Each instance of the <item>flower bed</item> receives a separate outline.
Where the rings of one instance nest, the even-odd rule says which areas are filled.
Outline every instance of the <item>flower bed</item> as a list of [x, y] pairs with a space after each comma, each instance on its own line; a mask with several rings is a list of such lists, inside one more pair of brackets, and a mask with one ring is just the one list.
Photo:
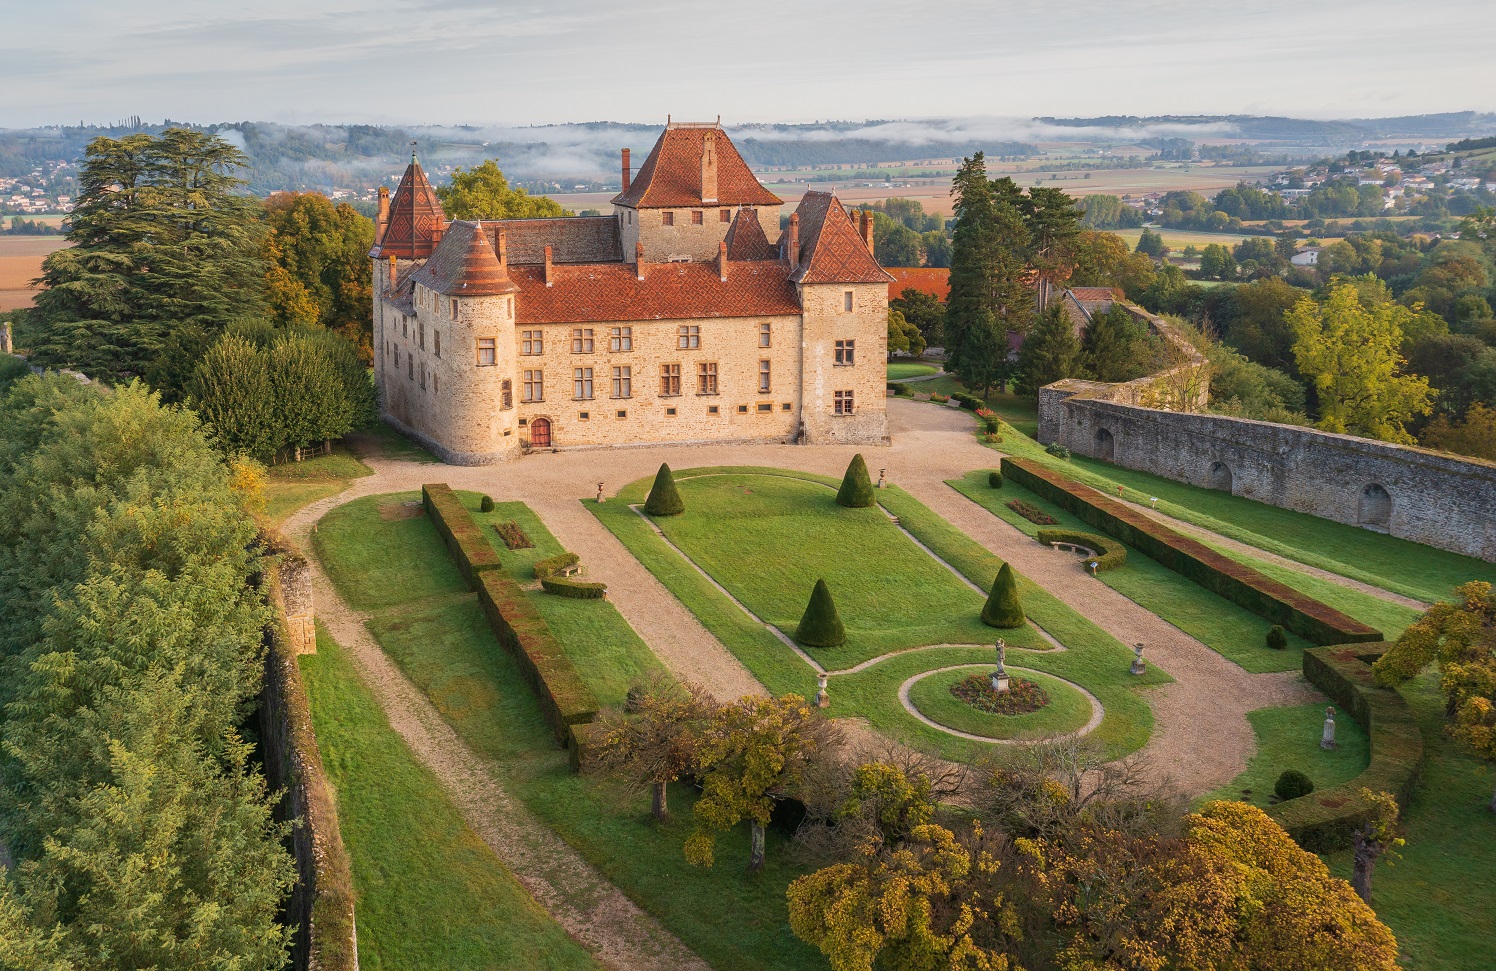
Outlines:
[[989, 714], [1016, 715], [1028, 714], [1049, 705], [1048, 694], [1035, 682], [1021, 678], [1010, 677], [1009, 691], [1000, 694], [992, 685], [990, 673], [978, 672], [952, 684], [949, 690], [953, 696], [978, 710]]
[[517, 522], [507, 521], [494, 524], [493, 527], [510, 551], [533, 548], [534, 544]]
[[1055, 525], [1057, 520], [1033, 505], [1022, 500], [1015, 499], [1008, 502], [1007, 506], [1019, 515], [1033, 523], [1043, 526]]

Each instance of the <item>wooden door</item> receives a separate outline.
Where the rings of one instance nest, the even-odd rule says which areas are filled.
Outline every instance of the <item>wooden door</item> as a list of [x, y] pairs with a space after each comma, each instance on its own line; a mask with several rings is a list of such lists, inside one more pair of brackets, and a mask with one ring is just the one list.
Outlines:
[[535, 418], [530, 424], [530, 440], [532, 448], [551, 448], [551, 424], [548, 418]]

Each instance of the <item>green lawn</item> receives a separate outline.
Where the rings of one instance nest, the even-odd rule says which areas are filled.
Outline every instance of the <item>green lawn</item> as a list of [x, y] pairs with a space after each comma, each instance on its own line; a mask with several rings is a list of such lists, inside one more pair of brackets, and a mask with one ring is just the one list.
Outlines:
[[[404, 496], [361, 499], [331, 513], [317, 535], [317, 552], [343, 597], [378, 610], [370, 626], [383, 649], [433, 702], [470, 747], [492, 761], [508, 789], [630, 897], [656, 917], [715, 968], [725, 971], [788, 971], [826, 967], [823, 959], [789, 932], [785, 896], [786, 885], [802, 872], [791, 860], [783, 835], [770, 830], [766, 870], [751, 878], [744, 875], [748, 842], [746, 827], [722, 837], [715, 868], [693, 868], [684, 863], [682, 847], [691, 827], [692, 790], [672, 787], [673, 822], [658, 827], [649, 819], [646, 795], [623, 796], [593, 779], [572, 776], [515, 661], [492, 636], [473, 596], [467, 593], [432, 525], [425, 519], [382, 519], [378, 509]], [[593, 655], [595, 670], [581, 672], [603, 694], [608, 683], [624, 683], [629, 676], [621, 669], [654, 663], [605, 651]], [[382, 564], [397, 555], [401, 582], [391, 589]], [[563, 638], [567, 651], [592, 649]]]
[[1012, 672], [1012, 678], [1022, 678], [1036, 683], [1046, 692], [1049, 703], [1039, 710], [1019, 715], [1007, 715], [983, 712], [951, 694], [951, 686], [977, 672], [987, 677], [993, 669], [990, 663], [978, 668], [963, 668], [935, 673], [915, 683], [909, 693], [911, 703], [928, 718], [954, 729], [995, 739], [1040, 739], [1051, 735], [1072, 733], [1083, 727], [1092, 715], [1089, 700], [1073, 687], [1058, 679], [1032, 671]]
[[438, 459], [428, 451], [381, 420], [371, 428], [357, 433], [350, 437], [372, 444], [386, 459], [417, 462], [427, 464], [439, 463]]
[[351, 857], [356, 898], [360, 966], [371, 971], [425, 967], [455, 969], [579, 969], [599, 967], [590, 955], [550, 918], [483, 841], [469, 828], [432, 773], [418, 762], [389, 724], [336, 643], [319, 629], [317, 653], [298, 659], [309, 693], [318, 745], [336, 794], [341, 831]]
[[[988, 407], [1019, 432], [1031, 438], [1037, 434], [1037, 398], [1025, 397], [994, 390], [984, 401]], [[949, 396], [957, 392], [977, 394], [953, 376], [947, 375], [932, 380], [917, 382], [909, 387], [919, 394], [938, 393]]]
[[898, 381], [937, 373], [939, 368], [931, 365], [900, 361], [887, 364], [887, 381]]
[[[1492, 965], [1493, 917], [1496, 913], [1496, 815], [1485, 809], [1496, 783], [1496, 773], [1470, 756], [1468, 749], [1444, 735], [1443, 700], [1436, 673], [1431, 672], [1403, 686], [1402, 693], [1417, 714], [1424, 738], [1426, 763], [1414, 800], [1404, 819], [1406, 843], [1397, 860], [1379, 862], [1375, 873], [1374, 904], [1380, 918], [1392, 928], [1400, 943], [1404, 962], [1417, 971], [1487, 971]], [[1350, 851], [1342, 851], [1327, 857], [1333, 872], [1348, 879], [1350, 872]]]
[[[1020, 593], [1029, 619], [1071, 649], [1057, 652], [1029, 631], [987, 631], [986, 644], [1001, 635], [1022, 655], [1012, 663], [1042, 670], [1086, 686], [1103, 704], [1107, 714], [1093, 736], [1119, 755], [1144, 745], [1152, 728], [1152, 712], [1136, 691], [1172, 680], [1155, 667], [1142, 679], [1127, 675], [1131, 652], [1099, 628], [1025, 578], [1019, 577]], [[652, 479], [642, 479], [621, 489], [618, 501], [586, 507], [773, 692], [813, 693], [816, 679], [811, 668], [764, 627], [752, 620], [655, 533], [651, 525], [627, 506], [643, 501]], [[993, 746], [952, 737], [913, 718], [897, 700], [902, 681], [921, 672], [953, 664], [991, 662], [992, 648], [985, 646], [917, 650], [884, 659], [858, 673], [834, 675], [830, 684], [831, 715], [860, 717], [890, 736], [946, 758], [970, 761], [993, 755]], [[896, 486], [878, 492], [878, 500], [918, 540], [974, 583], [989, 586], [1002, 562]], [[712, 468], [676, 472], [683, 494], [691, 479], [710, 474], [706, 482], [736, 477], [748, 488], [783, 478], [834, 485], [836, 480], [773, 469]], [[855, 560], [868, 548], [883, 550], [884, 538], [866, 540], [860, 535], [825, 535], [823, 539], [841, 546], [841, 560]], [[724, 572], [717, 578], [727, 586], [728, 573], [752, 571], [752, 557], [731, 557], [730, 550], [716, 549], [710, 555]], [[881, 538], [884, 527], [869, 517], [872, 531]], [[686, 496], [687, 512], [681, 519], [692, 518], [692, 498]], [[785, 569], [787, 559], [780, 555], [774, 562]], [[693, 507], [703, 513], [704, 498]], [[850, 612], [841, 606], [844, 622]]]
[[1369, 765], [1369, 749], [1366, 734], [1348, 714], [1340, 713], [1336, 719], [1337, 750], [1329, 751], [1320, 748], [1326, 705], [1315, 704], [1262, 709], [1247, 714], [1256, 738], [1257, 749], [1244, 772], [1205, 798], [1243, 801], [1265, 808], [1275, 803], [1274, 786], [1280, 774], [1287, 769], [1295, 769], [1308, 775], [1320, 790], [1351, 780]]
[[291, 461], [268, 469], [265, 485], [265, 502], [264, 515], [272, 524], [279, 525], [295, 511], [310, 503], [342, 491], [351, 480], [372, 474], [372, 470], [357, 458], [339, 443], [331, 454], [296, 463]]

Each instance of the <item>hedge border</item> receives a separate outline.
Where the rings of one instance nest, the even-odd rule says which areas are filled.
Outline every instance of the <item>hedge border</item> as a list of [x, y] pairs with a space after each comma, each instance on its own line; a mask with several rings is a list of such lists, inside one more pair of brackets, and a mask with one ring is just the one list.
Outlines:
[[428, 515], [435, 525], [470, 589], [477, 589], [477, 575], [485, 571], [503, 568], [498, 553], [487, 541], [479, 527], [450, 486], [444, 483], [422, 485], [422, 501]]
[[1383, 641], [1383, 633], [1339, 611], [1158, 522], [1140, 512], [1054, 470], [1024, 460], [1005, 457], [1000, 462], [1005, 476], [1090, 524], [1207, 589], [1319, 645]]
[[599, 582], [580, 581], [569, 578], [548, 576], [541, 579], [542, 588], [547, 593], [567, 598], [584, 600], [605, 598], [606, 594], [606, 584]]
[[1353, 832], [1370, 814], [1359, 796], [1361, 789], [1391, 792], [1404, 809], [1409, 805], [1421, 773], [1424, 757], [1423, 739], [1415, 714], [1396, 690], [1376, 685], [1370, 664], [1391, 646], [1385, 643], [1376, 645], [1356, 644], [1310, 648], [1303, 653], [1303, 676], [1337, 703], [1340, 712], [1347, 713], [1367, 732], [1370, 749], [1369, 765], [1363, 773], [1344, 783], [1271, 806], [1267, 811], [1303, 848], [1320, 853], [1350, 846]]
[[478, 601], [497, 639], [518, 661], [523, 675], [540, 701], [541, 709], [560, 746], [574, 750], [573, 761], [578, 765], [573, 727], [592, 723], [598, 715], [598, 703], [531, 600], [502, 566], [497, 554], [483, 536], [481, 529], [448, 485], [423, 485], [423, 499], [428, 511]]
[[1095, 551], [1097, 555], [1091, 559], [1097, 564], [1096, 572], [1106, 572], [1123, 566], [1126, 562], [1127, 551], [1125, 546], [1103, 535], [1081, 531], [1061, 528], [1042, 528], [1036, 533], [1037, 542], [1048, 545], [1056, 542], [1079, 545]]
[[534, 578], [541, 581], [554, 576], [564, 570], [577, 565], [580, 561], [579, 555], [568, 551], [536, 561], [533, 565]]

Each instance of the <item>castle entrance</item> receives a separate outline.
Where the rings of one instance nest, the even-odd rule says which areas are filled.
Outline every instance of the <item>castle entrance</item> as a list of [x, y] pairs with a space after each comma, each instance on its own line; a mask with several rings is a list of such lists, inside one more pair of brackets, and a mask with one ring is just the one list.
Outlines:
[[535, 418], [530, 424], [530, 443], [532, 448], [550, 448], [552, 443], [551, 422], [546, 418]]

